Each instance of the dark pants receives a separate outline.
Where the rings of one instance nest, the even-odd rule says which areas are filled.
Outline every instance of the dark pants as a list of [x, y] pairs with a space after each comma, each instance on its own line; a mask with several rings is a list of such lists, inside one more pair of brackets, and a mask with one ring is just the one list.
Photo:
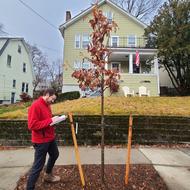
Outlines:
[[54, 165], [59, 155], [59, 153], [57, 145], [55, 140], [47, 143], [38, 144], [34, 144], [35, 152], [34, 162], [32, 168], [31, 168], [27, 184], [27, 190], [34, 190], [36, 182], [40, 174], [40, 173], [44, 166], [46, 159], [47, 152], [49, 155], [49, 157], [46, 169], [46, 173], [51, 173]]

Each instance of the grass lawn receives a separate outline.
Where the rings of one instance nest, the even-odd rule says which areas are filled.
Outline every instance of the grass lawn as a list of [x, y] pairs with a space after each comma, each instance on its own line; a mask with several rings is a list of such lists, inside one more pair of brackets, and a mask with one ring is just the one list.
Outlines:
[[[181, 116], [190, 117], [190, 96], [188, 97], [127, 97], [129, 98], [123, 97], [105, 97], [105, 115], [126, 115], [130, 114], [137, 115], [152, 115], [175, 116]], [[55, 115], [66, 114], [70, 112], [77, 115], [100, 115], [100, 97], [96, 98], [86, 98], [63, 102], [52, 105], [53, 114]], [[0, 119], [13, 119], [11, 118], [20, 119], [27, 119], [27, 109], [26, 105], [14, 107], [10, 106], [6, 112], [6, 110], [2, 111], [0, 107]]]
[[16, 110], [27, 108], [31, 103], [27, 102], [29, 103], [21, 103], [20, 101], [20, 103], [8, 105], [0, 105], [0, 115], [4, 113], [11, 112], [15, 111]]

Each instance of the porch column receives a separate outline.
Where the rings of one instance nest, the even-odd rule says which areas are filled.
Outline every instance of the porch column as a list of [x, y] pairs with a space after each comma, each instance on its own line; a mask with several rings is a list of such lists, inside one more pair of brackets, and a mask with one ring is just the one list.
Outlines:
[[159, 96], [160, 94], [160, 88], [159, 75], [159, 66], [157, 65], [159, 65], [157, 56], [155, 56], [154, 59], [154, 74], [157, 75], [157, 80], [158, 92]]
[[129, 54], [129, 73], [132, 74], [133, 72], [133, 54]]
[[158, 60], [156, 56], [154, 58], [154, 74], [158, 75], [159, 71], [158, 66]]

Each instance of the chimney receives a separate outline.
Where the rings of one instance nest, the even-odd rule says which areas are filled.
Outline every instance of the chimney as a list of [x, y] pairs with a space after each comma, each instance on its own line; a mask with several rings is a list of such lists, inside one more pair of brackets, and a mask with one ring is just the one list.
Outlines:
[[71, 19], [71, 12], [70, 11], [66, 11], [66, 22]]

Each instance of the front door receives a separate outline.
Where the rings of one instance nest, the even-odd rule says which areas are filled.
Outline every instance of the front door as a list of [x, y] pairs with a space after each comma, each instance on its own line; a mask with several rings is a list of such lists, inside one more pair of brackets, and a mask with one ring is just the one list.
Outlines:
[[11, 95], [11, 104], [15, 103], [15, 92], [12, 92]]

